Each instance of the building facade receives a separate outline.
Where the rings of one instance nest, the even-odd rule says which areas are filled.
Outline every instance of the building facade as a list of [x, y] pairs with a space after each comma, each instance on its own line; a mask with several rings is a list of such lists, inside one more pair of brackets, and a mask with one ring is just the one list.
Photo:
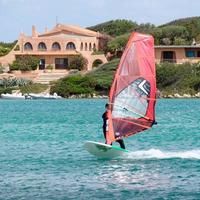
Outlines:
[[200, 62], [200, 46], [196, 45], [181, 45], [179, 46], [155, 46], [155, 55], [156, 63], [166, 62], [173, 62], [171, 63], [181, 64], [187, 62], [193, 63]]
[[40, 60], [38, 71], [44, 71], [48, 65], [52, 66], [54, 71], [58, 71], [67, 70], [70, 64], [70, 60], [76, 55], [81, 55], [86, 58], [88, 63], [87, 70], [91, 70], [94, 62], [98, 61], [100, 63], [106, 63], [107, 60], [104, 54], [96, 54], [95, 52], [99, 51], [103, 46], [109, 37], [98, 32], [93, 31], [75, 26], [69, 25], [57, 24], [53, 29], [49, 31], [46, 29], [44, 34], [39, 34], [34, 25], [32, 28], [32, 36], [27, 36], [23, 33], [20, 34], [17, 44], [9, 54], [0, 58], [0, 62], [2, 66], [7, 66], [13, 62], [18, 56], [29, 55], [37, 56]]

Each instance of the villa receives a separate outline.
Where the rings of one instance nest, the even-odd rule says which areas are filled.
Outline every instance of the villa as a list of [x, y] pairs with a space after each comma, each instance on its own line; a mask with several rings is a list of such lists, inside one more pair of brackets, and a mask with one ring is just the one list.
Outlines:
[[11, 52], [7, 55], [0, 58], [0, 62], [2, 66], [8, 66], [15, 60], [17, 56], [28, 55], [33, 55], [39, 57], [40, 61], [38, 68], [38, 72], [43, 72], [48, 65], [52, 66], [54, 71], [67, 71], [71, 58], [76, 55], [81, 55], [88, 60], [87, 70], [91, 70], [94, 62], [98, 60], [100, 64], [101, 63], [106, 63], [107, 60], [104, 54], [95, 53], [102, 49], [104, 45], [108, 40], [109, 36], [100, 33], [76, 26], [70, 25], [57, 24], [53, 29], [49, 31], [46, 28], [43, 34], [38, 33], [35, 26], [32, 26], [32, 36], [27, 36], [23, 33], [20, 34], [19, 38], [17, 43]]

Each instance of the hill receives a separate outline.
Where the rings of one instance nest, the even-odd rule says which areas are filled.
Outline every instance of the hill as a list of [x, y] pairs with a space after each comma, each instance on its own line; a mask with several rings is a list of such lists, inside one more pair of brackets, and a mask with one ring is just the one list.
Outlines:
[[200, 17], [198, 16], [196, 17], [192, 17], [177, 19], [167, 23], [160, 26], [159, 27], [174, 26], [181, 26], [186, 28], [189, 34], [190, 38], [194, 38], [199, 41], [200, 41]]
[[132, 31], [138, 27], [138, 25], [137, 23], [130, 20], [120, 19], [116, 19], [118, 20], [113, 20], [105, 22], [104, 23], [98, 24], [94, 26], [88, 27], [88, 29], [95, 31], [99, 31], [99, 32], [107, 34], [111, 36], [118, 36], [123, 34], [128, 33]]

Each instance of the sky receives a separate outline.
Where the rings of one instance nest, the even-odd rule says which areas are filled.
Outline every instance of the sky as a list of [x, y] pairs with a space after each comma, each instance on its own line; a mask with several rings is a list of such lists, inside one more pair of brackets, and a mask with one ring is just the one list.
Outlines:
[[134, 21], [138, 23], [151, 23], [156, 25], [160, 25], [176, 19], [195, 16], [200, 16], [200, 0], [128, 0], [0, 0], [0, 41], [11, 42], [18, 39], [20, 32], [24, 32], [27, 36], [31, 34], [32, 25], [35, 25], [40, 33], [43, 33], [46, 27], [49, 29], [53, 28], [56, 24], [56, 22], [66, 24], [78, 25], [82, 27], [86, 27], [98, 24], [107, 21], [117, 19], [126, 19]]

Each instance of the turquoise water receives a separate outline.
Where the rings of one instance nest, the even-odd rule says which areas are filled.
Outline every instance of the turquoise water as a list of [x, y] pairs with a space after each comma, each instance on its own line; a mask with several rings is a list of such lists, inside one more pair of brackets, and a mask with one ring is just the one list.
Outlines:
[[131, 199], [200, 199], [200, 116], [199, 112], [200, 106], [200, 100], [194, 99], [192, 100], [159, 100], [156, 109], [158, 125], [153, 127], [151, 130], [133, 136], [125, 140], [127, 148], [131, 151], [126, 157], [110, 160], [99, 160], [94, 157], [84, 150], [83, 145], [86, 140], [103, 141], [103, 136], [101, 130], [101, 125], [102, 121], [101, 117], [106, 100], [81, 100], [39, 101], [35, 100], [17, 101], [12, 101], [0, 100], [0, 199], [35, 199], [102, 199], [116, 199], [120, 200]]

